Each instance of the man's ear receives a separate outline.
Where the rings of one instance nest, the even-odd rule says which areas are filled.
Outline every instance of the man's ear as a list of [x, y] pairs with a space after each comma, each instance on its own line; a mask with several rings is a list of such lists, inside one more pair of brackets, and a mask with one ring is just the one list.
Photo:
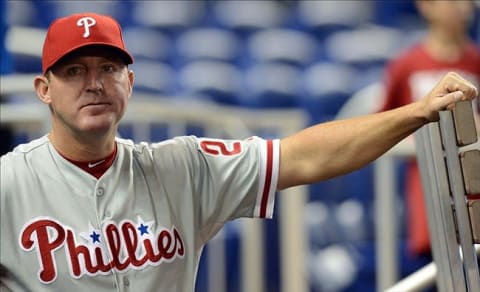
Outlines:
[[35, 77], [34, 81], [34, 85], [37, 96], [42, 102], [46, 104], [50, 104], [51, 102], [50, 94], [49, 89], [49, 82], [46, 76], [45, 76], [40, 75]]
[[130, 97], [133, 91], [133, 87], [135, 78], [135, 75], [133, 70], [128, 70], [129, 87], [130, 92], [129, 93], [129, 97]]

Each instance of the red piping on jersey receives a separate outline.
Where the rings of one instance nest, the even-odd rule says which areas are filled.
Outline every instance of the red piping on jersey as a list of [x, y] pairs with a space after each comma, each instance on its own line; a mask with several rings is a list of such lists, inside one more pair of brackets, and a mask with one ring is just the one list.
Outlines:
[[269, 193], [271, 185], [272, 172], [273, 156], [273, 144], [272, 140], [268, 140], [267, 143], [267, 152], [266, 171], [264, 188], [263, 190], [261, 202], [260, 215], [261, 219], [266, 217], [266, 213]]

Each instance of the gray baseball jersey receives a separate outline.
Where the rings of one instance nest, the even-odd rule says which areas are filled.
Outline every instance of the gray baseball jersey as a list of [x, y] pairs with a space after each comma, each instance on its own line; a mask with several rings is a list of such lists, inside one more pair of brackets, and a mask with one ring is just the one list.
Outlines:
[[279, 141], [254, 137], [244, 140], [224, 140], [189, 137], [180, 137], [154, 144], [135, 144], [131, 141], [117, 138], [117, 155], [111, 167], [98, 179], [66, 160], [54, 148], [46, 136], [19, 147], [1, 158], [0, 229], [0, 262], [8, 271], [8, 275], [0, 279], [0, 291], [193, 291], [199, 259], [203, 245], [228, 221], [240, 217], [272, 217], [279, 166]]

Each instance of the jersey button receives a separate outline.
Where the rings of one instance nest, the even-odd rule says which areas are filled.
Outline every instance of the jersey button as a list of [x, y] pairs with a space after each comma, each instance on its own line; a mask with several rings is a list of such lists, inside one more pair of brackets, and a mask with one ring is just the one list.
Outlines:
[[101, 188], [98, 188], [96, 193], [98, 197], [99, 196], [103, 196], [104, 194], [104, 189], [100, 187]]
[[124, 277], [124, 281], [122, 282], [124, 282], [124, 286], [128, 287], [130, 284], [128, 277]]

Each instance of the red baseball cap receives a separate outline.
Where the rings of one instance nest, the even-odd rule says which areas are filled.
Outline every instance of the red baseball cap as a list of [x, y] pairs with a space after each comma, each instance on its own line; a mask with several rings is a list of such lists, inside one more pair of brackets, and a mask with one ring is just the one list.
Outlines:
[[123, 38], [121, 28], [117, 21], [108, 16], [91, 13], [79, 13], [57, 19], [49, 27], [44, 43], [42, 55], [42, 70], [44, 74], [52, 66], [63, 57], [74, 50], [91, 45], [103, 45], [116, 49], [127, 64], [132, 64], [134, 60], [132, 56], [127, 50]]

